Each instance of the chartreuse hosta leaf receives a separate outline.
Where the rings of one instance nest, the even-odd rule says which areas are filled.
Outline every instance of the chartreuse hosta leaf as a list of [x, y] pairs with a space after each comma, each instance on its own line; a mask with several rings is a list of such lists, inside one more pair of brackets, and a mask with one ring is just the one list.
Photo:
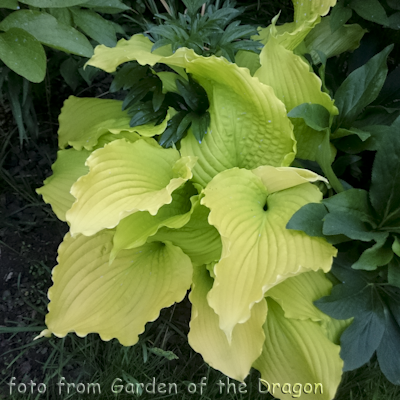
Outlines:
[[190, 219], [188, 223], [178, 229], [172, 229], [167, 227], [163, 227], [152, 237], [148, 240], [165, 241], [169, 241], [180, 248], [191, 258], [193, 265], [201, 265], [210, 263], [219, 260], [221, 256], [222, 246], [220, 234], [216, 228], [208, 223], [208, 218], [210, 210], [206, 207], [201, 205], [199, 196], [192, 197], [192, 207]]
[[73, 239], [68, 233], [59, 249], [58, 264], [53, 271], [54, 284], [49, 291], [49, 312], [46, 317], [47, 331], [42, 334], [52, 333], [61, 338], [73, 330], [81, 337], [93, 332], [99, 333], [103, 340], [117, 339], [126, 346], [135, 344], [146, 323], [154, 320], [158, 317], [160, 310], [182, 300], [190, 286], [192, 277], [192, 268], [190, 260], [179, 248], [167, 243], [150, 243], [134, 249], [121, 251], [110, 267], [109, 258], [112, 246], [113, 232], [105, 230], [93, 236], [88, 237], [80, 235]]
[[199, 83], [206, 90], [210, 104], [209, 110], [211, 121], [208, 131], [200, 144], [193, 135], [187, 135], [181, 142], [181, 151], [183, 155], [194, 155], [198, 157], [198, 162], [194, 169], [194, 180], [204, 186], [219, 172], [234, 167], [252, 169], [261, 165], [288, 166], [293, 160], [295, 153], [295, 143], [291, 124], [286, 115], [286, 111], [281, 101], [277, 99], [271, 87], [261, 84], [258, 79], [251, 77], [248, 68], [240, 68], [222, 58], [213, 57], [207, 58], [199, 57], [187, 64], [186, 69]]
[[[329, 270], [336, 250], [323, 239], [309, 236], [301, 232], [286, 229], [286, 224], [294, 213], [308, 202], [320, 202], [323, 196], [316, 186], [295, 177], [298, 173], [296, 168], [282, 170], [269, 167], [260, 167], [253, 171], [235, 168], [219, 173], [204, 189], [205, 197], [201, 202], [210, 209], [209, 222], [217, 228], [223, 239], [223, 249], [221, 259], [214, 267], [215, 279], [214, 285], [208, 296], [208, 302], [220, 318], [220, 326], [230, 340], [235, 325], [249, 320], [252, 306], [261, 301], [266, 291], [288, 278], [308, 270]], [[293, 177], [292, 187], [279, 182], [285, 182], [290, 169]], [[313, 173], [309, 180], [315, 180], [318, 176]]]
[[85, 164], [90, 152], [86, 150], [78, 151], [74, 149], [58, 150], [56, 162], [52, 165], [53, 175], [48, 178], [44, 181], [44, 186], [36, 190], [37, 193], [42, 195], [45, 202], [51, 205], [54, 212], [61, 221], [66, 221], [66, 213], [71, 207], [75, 200], [75, 199], [70, 192], [71, 187], [76, 181], [80, 177], [88, 173], [89, 169]]
[[175, 229], [180, 228], [188, 222], [191, 215], [193, 196], [197, 194], [197, 191], [189, 181], [186, 184], [172, 193], [172, 202], [161, 207], [156, 215], [152, 215], [147, 211], [138, 211], [125, 218], [118, 224], [114, 238], [114, 244], [111, 256], [111, 260], [121, 249], [131, 249], [143, 245], [149, 237], [154, 235], [158, 230], [162, 226]]
[[248, 68], [252, 76], [253, 76], [255, 72], [259, 69], [261, 65], [260, 64], [259, 55], [256, 53], [249, 51], [241, 50], [239, 51], [238, 51], [235, 57], [235, 63], [239, 66]]
[[260, 41], [265, 44], [267, 43], [271, 36], [275, 37], [280, 44], [285, 48], [289, 50], [294, 50], [304, 39], [308, 34], [320, 21], [320, 16], [326, 15], [332, 7], [336, 4], [336, 0], [309, 0], [301, 1], [293, 0], [294, 12], [294, 21], [275, 27], [278, 16], [274, 17], [271, 25], [265, 28], [259, 28], [258, 32], [261, 37], [253, 36], [252, 39]]
[[248, 68], [240, 68], [221, 57], [200, 57], [192, 50], [181, 48], [169, 57], [163, 57], [149, 52], [153, 44], [148, 39], [136, 34], [127, 42], [121, 42], [120, 47], [109, 49], [101, 46], [97, 46], [95, 56], [87, 63], [107, 71], [113, 71], [120, 63], [134, 59], [143, 64], [163, 63], [172, 66], [183, 67], [206, 90], [210, 105], [209, 111], [211, 119], [211, 124], [202, 142], [200, 144], [193, 135], [188, 135], [181, 142], [182, 155], [194, 155], [198, 157], [198, 162], [193, 171], [194, 181], [204, 186], [219, 172], [236, 166], [251, 169], [261, 165], [288, 166], [293, 161], [295, 153], [295, 142], [291, 123], [286, 116], [287, 112], [282, 102], [278, 100], [271, 87], [261, 84], [259, 80], [250, 76]]
[[338, 320], [330, 317], [319, 310], [313, 303], [319, 299], [330, 294], [333, 286], [330, 280], [326, 278], [325, 274], [321, 271], [313, 271], [302, 273], [294, 277], [288, 278], [283, 282], [269, 290], [266, 294], [277, 302], [284, 310], [285, 318], [304, 320], [309, 319], [313, 321], [320, 322], [322, 328], [328, 338], [334, 343], [339, 344], [341, 334], [347, 327], [352, 320]]
[[90, 170], [88, 174], [78, 180], [71, 188], [72, 195], [77, 199], [66, 215], [67, 221], [71, 224], [70, 231], [74, 237], [77, 233], [92, 235], [105, 228], [114, 228], [121, 219], [137, 211], [147, 211], [154, 216], [163, 205], [172, 202], [171, 193], [192, 177], [191, 169], [195, 162], [195, 157], [181, 157], [176, 149], [165, 149], [151, 145], [142, 139], [132, 143], [122, 139], [111, 142], [104, 147], [93, 152], [86, 162]]
[[90, 150], [94, 148], [98, 143], [100, 137], [110, 132], [114, 134], [118, 134], [124, 130], [131, 133], [136, 132], [147, 137], [153, 136], [161, 133], [165, 130], [168, 118], [164, 122], [157, 126], [151, 125], [144, 125], [131, 128], [129, 124], [131, 118], [126, 111], [121, 111], [122, 101], [106, 99], [90, 98], [78, 98], [74, 96], [70, 96], [64, 103], [59, 119], [60, 128], [58, 132], [59, 138], [59, 147], [64, 148], [69, 145], [78, 150], [85, 149]]
[[250, 319], [244, 323], [236, 326], [233, 332], [231, 343], [229, 343], [225, 334], [219, 327], [219, 321], [218, 316], [209, 305], [207, 301], [207, 295], [213, 284], [213, 280], [210, 276], [205, 266], [199, 266], [194, 268], [192, 288], [189, 298], [192, 304], [192, 315], [188, 337], [189, 343], [194, 350], [200, 353], [205, 361], [214, 368], [220, 370], [226, 375], [239, 381], [243, 381], [248, 374], [253, 363], [261, 354], [263, 343], [265, 338], [263, 330], [261, 328], [265, 320], [267, 312], [267, 305], [264, 300], [254, 305], [252, 309]]
[[[291, 51], [284, 48], [275, 38], [271, 38], [261, 51], [260, 58], [261, 66], [254, 75], [263, 83], [272, 86], [276, 95], [285, 105], [288, 112], [304, 103], [310, 103], [320, 105], [327, 109], [330, 115], [337, 115], [338, 111], [329, 95], [321, 91], [321, 79], [315, 74], [310, 72], [309, 65]], [[294, 125], [294, 132], [297, 142], [297, 157], [303, 159], [307, 159], [315, 161], [318, 147], [322, 142], [324, 138], [324, 132], [319, 132], [308, 126], [303, 119], [297, 118], [290, 119]]]
[[[152, 54], [151, 50], [153, 43], [148, 38], [143, 35], [134, 35], [128, 40], [122, 39], [118, 41], [117, 46], [112, 48], [101, 45], [97, 46], [93, 56], [85, 65], [91, 65], [110, 73], [115, 71], [118, 66], [126, 62], [135, 60], [142, 65], [153, 65], [159, 62], [166, 56], [172, 55], [172, 52], [170, 46], [157, 49]], [[175, 54], [180, 54], [182, 59], [180, 67], [185, 67], [184, 53], [179, 49]]]
[[[281, 306], [272, 299], [268, 297], [268, 314], [264, 326], [265, 340], [262, 354], [253, 365], [261, 374], [261, 379], [270, 384], [269, 389], [272, 394], [282, 400], [292, 400], [295, 395], [304, 394], [305, 398], [312, 400], [329, 400], [333, 399], [341, 379], [343, 363], [339, 356], [340, 346], [334, 344], [328, 339], [319, 323], [309, 319], [305, 320], [286, 318]], [[276, 384], [274, 390], [272, 384]]]

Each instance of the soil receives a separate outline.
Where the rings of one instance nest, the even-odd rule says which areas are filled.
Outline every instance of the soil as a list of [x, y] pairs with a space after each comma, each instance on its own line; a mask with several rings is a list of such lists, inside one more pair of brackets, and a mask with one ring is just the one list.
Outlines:
[[51, 284], [50, 271], [56, 263], [57, 248], [68, 227], [54, 217], [49, 206], [45, 205], [40, 197], [35, 193], [35, 189], [41, 186], [43, 181], [51, 172], [50, 166], [56, 153], [56, 145], [51, 135], [52, 129], [46, 131], [36, 142], [30, 141], [19, 146], [18, 135], [9, 109], [6, 104], [1, 111], [4, 116], [1, 133], [2, 168], [0, 178], [0, 312], [0, 334], [2, 327], [22, 329], [27, 326], [38, 325], [38, 332], [27, 331], [16, 334], [5, 333], [0, 336], [0, 394], [6, 386], [3, 382], [7, 382], [12, 375], [20, 379], [29, 379], [40, 376], [40, 366], [50, 349], [45, 345], [39, 346], [29, 346], [22, 356], [14, 360], [22, 351], [18, 349], [23, 345], [29, 345], [44, 325], [44, 315], [46, 311], [47, 299], [46, 293]]

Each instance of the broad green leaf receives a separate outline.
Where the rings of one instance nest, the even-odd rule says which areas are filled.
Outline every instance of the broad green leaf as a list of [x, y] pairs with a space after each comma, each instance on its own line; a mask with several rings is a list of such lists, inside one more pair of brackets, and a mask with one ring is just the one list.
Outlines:
[[179, 229], [172, 229], [167, 227], [163, 227], [149, 240], [164, 241], [169, 241], [173, 244], [179, 247], [191, 258], [193, 265], [200, 265], [207, 264], [219, 260], [221, 256], [222, 244], [220, 234], [214, 226], [210, 225], [208, 221], [209, 211], [207, 207], [200, 205], [200, 200], [197, 196], [191, 199], [193, 203], [189, 222]]
[[199, 57], [186, 65], [186, 70], [206, 90], [210, 105], [209, 111], [211, 122], [204, 139], [199, 143], [189, 130], [189, 134], [181, 141], [181, 151], [183, 155], [194, 155], [198, 157], [198, 163], [194, 169], [194, 180], [204, 186], [217, 174], [222, 171], [234, 167], [252, 169], [261, 165], [288, 166], [294, 160], [295, 144], [291, 125], [282, 102], [277, 99], [271, 87], [261, 84], [258, 79], [252, 77], [247, 69], [238, 67], [222, 58], [212, 57], [207, 58]]
[[111, 254], [111, 261], [120, 250], [135, 248], [141, 246], [163, 226], [176, 229], [180, 228], [188, 222], [190, 218], [192, 205], [190, 197], [198, 193], [191, 183], [186, 184], [172, 193], [172, 202], [161, 207], [156, 215], [152, 215], [147, 211], [142, 211], [136, 212], [121, 220], [117, 227], [113, 242], [113, 248]]
[[341, 356], [345, 363], [344, 368], [345, 371], [356, 369], [361, 366], [369, 360], [381, 342], [385, 329], [385, 304], [376, 284], [376, 274], [352, 270], [349, 266], [345, 267], [340, 267], [335, 265], [334, 274], [338, 276], [335, 271], [339, 269], [341, 283], [333, 288], [331, 295], [323, 298], [319, 300], [315, 303], [321, 310], [334, 318], [343, 319], [354, 317], [352, 324], [345, 331], [341, 337]]
[[1, 7], [4, 8], [15, 10], [18, 10], [19, 8], [18, 1], [16, 0], [2, 0], [1, 3]]
[[330, 17], [324, 17], [318, 25], [309, 33], [305, 39], [305, 44], [313, 59], [314, 63], [320, 63], [321, 61], [317, 51], [323, 52], [326, 56], [328, 58], [341, 54], [348, 51], [352, 51], [359, 47], [361, 38], [368, 31], [357, 24], [344, 25], [332, 32], [331, 30]]
[[350, 128], [352, 123], [366, 106], [376, 99], [383, 85], [386, 78], [387, 72], [386, 60], [390, 52], [393, 48], [392, 44], [378, 54], [371, 58], [366, 64], [352, 72], [341, 85], [335, 94], [335, 103], [340, 112], [335, 121], [335, 130], [339, 127]]
[[76, 61], [71, 57], [70, 57], [63, 61], [60, 67], [60, 72], [62, 76], [66, 82], [72, 89], [74, 91], [76, 90], [78, 86], [81, 81], [81, 78], [78, 72], [78, 62]]
[[361, 255], [357, 262], [352, 265], [352, 269], [372, 270], [376, 270], [377, 267], [386, 265], [393, 259], [393, 254], [390, 243], [386, 241], [386, 236], [380, 237], [372, 247], [365, 250]]
[[69, 149], [67, 150], [60, 150], [57, 154], [57, 159], [52, 166], [53, 174], [44, 181], [44, 185], [35, 191], [39, 194], [42, 195], [45, 202], [51, 205], [54, 212], [61, 221], [66, 221], [66, 212], [69, 210], [76, 199], [70, 193], [71, 188], [78, 178], [88, 173], [89, 169], [85, 164], [86, 159], [90, 156], [90, 152], [86, 150], [78, 151], [74, 149]]
[[93, 152], [86, 162], [90, 172], [72, 186], [71, 193], [77, 200], [66, 214], [67, 220], [70, 224], [71, 235], [74, 236], [78, 233], [92, 235], [105, 228], [113, 228], [125, 217], [138, 211], [148, 211], [154, 216], [164, 204], [169, 204], [172, 200], [171, 193], [192, 177], [191, 169], [196, 160], [190, 157], [180, 158], [179, 152], [174, 149], [165, 149], [151, 145], [143, 140], [139, 140], [134, 143], [122, 139], [111, 142], [104, 147]]
[[370, 21], [387, 26], [389, 22], [384, 8], [378, 0], [350, 0], [349, 6], [359, 15], [363, 18]]
[[75, 29], [70, 26], [64, 25], [51, 15], [43, 12], [28, 10], [18, 10], [5, 18], [0, 24], [0, 29], [7, 31], [12, 28], [21, 28], [28, 32], [43, 44], [55, 49], [85, 57], [91, 57], [93, 53], [93, 49], [90, 43], [86, 37]]
[[356, 213], [344, 212], [337, 210], [326, 215], [324, 219], [323, 232], [326, 235], [334, 235], [343, 234], [354, 240], [359, 240], [368, 242], [374, 240], [385, 239], [388, 233], [375, 231], [366, 223], [361, 220]]
[[73, 26], [73, 21], [71, 13], [70, 8], [49, 8], [47, 11], [60, 22], [66, 25]]
[[127, 112], [121, 110], [122, 101], [106, 99], [90, 98], [78, 98], [74, 96], [70, 96], [64, 103], [59, 119], [60, 128], [58, 132], [59, 140], [59, 147], [64, 148], [69, 145], [78, 150], [85, 149], [90, 150], [94, 148], [98, 143], [102, 136], [110, 132], [117, 135], [124, 131], [132, 133], [137, 132], [145, 136], [152, 136], [161, 133], [165, 128], [167, 119], [161, 124], [156, 126], [152, 125], [144, 125], [132, 128], [129, 126], [130, 117]]
[[392, 227], [400, 227], [400, 193], [399, 189], [400, 181], [400, 137], [398, 129], [390, 129], [380, 142], [377, 154], [376, 154], [373, 166], [370, 193], [371, 202], [381, 219], [379, 226]]
[[303, 119], [306, 125], [317, 131], [322, 131], [329, 127], [329, 122], [330, 116], [329, 112], [326, 108], [319, 104], [304, 103], [297, 106], [291, 110], [288, 114], [289, 117], [294, 118], [299, 118]]
[[120, 0], [86, 0], [85, 3], [84, 7], [92, 8], [98, 11], [98, 12], [107, 13], [113, 14], [123, 12], [121, 11], [129, 10], [129, 7]]
[[[340, 347], [332, 343], [325, 335], [319, 323], [309, 320], [300, 320], [286, 318], [280, 306], [273, 299], [268, 299], [268, 313], [264, 328], [266, 338], [264, 343], [262, 355], [252, 366], [261, 372], [261, 379], [266, 383], [270, 383], [269, 390], [271, 394], [283, 400], [291, 400], [298, 394], [307, 393], [306, 398], [312, 400], [329, 400], [333, 399], [341, 379], [343, 362], [339, 355]], [[266, 393], [269, 386], [262, 388], [261, 393]], [[272, 382], [279, 385], [272, 389]], [[287, 367], [290, 361], [290, 368]]]
[[399, 257], [400, 257], [400, 241], [399, 237], [394, 237], [394, 241], [392, 247], [393, 252]]
[[388, 19], [388, 24], [391, 29], [400, 30], [400, 12], [399, 12], [392, 14]]
[[[306, 203], [321, 201], [322, 195], [317, 187], [309, 183], [304, 183], [278, 191], [274, 191], [274, 182], [284, 179], [286, 173], [270, 167], [261, 167], [253, 172], [236, 168], [219, 173], [205, 188], [202, 203], [210, 209], [209, 222], [216, 227], [223, 239], [223, 249], [221, 259], [214, 267], [216, 277], [213, 288], [208, 295], [208, 302], [220, 318], [220, 326], [230, 340], [232, 332], [236, 324], [245, 322], [249, 319], [252, 306], [263, 298], [265, 292], [287, 278], [308, 270], [329, 270], [336, 250], [322, 238], [310, 237], [301, 232], [286, 229], [286, 224], [294, 213]], [[294, 167], [291, 174], [296, 174]]]
[[32, 6], [40, 8], [63, 8], [70, 7], [78, 5], [83, 5], [89, 0], [18, 0], [22, 3]]
[[87, 35], [99, 43], [111, 47], [115, 46], [117, 42], [115, 29], [111, 23], [107, 20], [103, 18], [95, 12], [87, 10], [77, 9], [71, 9], [74, 21], [78, 28], [79, 28]]
[[330, 22], [331, 34], [335, 33], [335, 31], [341, 27], [351, 18], [352, 14], [352, 10], [349, 8], [345, 6], [343, 1], [337, 3], [335, 7], [333, 7], [333, 8], [330, 15]]
[[30, 34], [23, 29], [15, 28], [11, 28], [6, 32], [0, 34], [0, 58], [10, 69], [32, 82], [38, 83], [44, 80], [46, 69], [46, 57], [45, 52], [41, 44]]
[[56, 336], [63, 337], [69, 332], [75, 332], [81, 337], [93, 332], [98, 332], [103, 340], [118, 339], [124, 346], [130, 346], [138, 342], [138, 335], [143, 332], [146, 323], [154, 320], [159, 316], [160, 310], [182, 300], [191, 284], [192, 270], [190, 259], [178, 248], [170, 244], [152, 243], [135, 249], [122, 251], [110, 266], [109, 259], [112, 243], [113, 231], [103, 231], [91, 237], [80, 235], [73, 239], [68, 233], [59, 248], [58, 264], [53, 270], [53, 284], [48, 294], [50, 300], [46, 322], [48, 329]]
[[304, 231], [307, 235], [311, 236], [315, 236], [324, 237], [323, 230], [323, 218], [327, 215], [328, 211], [323, 203], [310, 203], [305, 205], [292, 216], [288, 223], [286, 227], [287, 229], [291, 229]]
[[[338, 111], [329, 95], [321, 91], [321, 79], [309, 69], [309, 65], [291, 51], [287, 50], [274, 39], [272, 37], [260, 53], [261, 68], [255, 74], [261, 82], [273, 87], [275, 94], [285, 105], [288, 113], [294, 108], [304, 103], [318, 104], [324, 107], [328, 110], [330, 115], [336, 115]], [[324, 139], [324, 134], [308, 127], [302, 118], [292, 120], [294, 127], [294, 132], [297, 142], [297, 158], [315, 160], [317, 149]]]
[[[392, 313], [388, 309], [385, 309], [385, 326], [386, 328], [381, 342], [377, 349], [377, 356], [380, 368], [388, 380], [395, 385], [400, 385], [400, 327], [398, 321], [396, 321]], [[397, 313], [396, 318], [400, 317]]]
[[388, 265], [388, 284], [398, 287], [396, 288], [400, 288], [400, 257], [397, 253], [397, 257], [396, 254], [392, 259]]
[[329, 212], [341, 214], [350, 214], [358, 218], [360, 221], [369, 223], [372, 227], [376, 227], [373, 210], [369, 201], [368, 192], [362, 189], [350, 189], [324, 200], [323, 202]]
[[194, 268], [192, 289], [189, 298], [192, 304], [192, 315], [188, 337], [190, 346], [197, 352], [201, 354], [204, 360], [212, 367], [221, 371], [226, 375], [239, 381], [243, 381], [248, 374], [253, 363], [260, 355], [265, 338], [262, 326], [265, 320], [267, 312], [267, 303], [263, 300], [253, 306], [251, 316], [249, 320], [242, 324], [238, 324], [234, 329], [231, 343], [229, 343], [224, 332], [219, 327], [219, 321], [218, 316], [207, 303], [207, 295], [213, 284], [213, 280], [204, 266], [199, 266]]

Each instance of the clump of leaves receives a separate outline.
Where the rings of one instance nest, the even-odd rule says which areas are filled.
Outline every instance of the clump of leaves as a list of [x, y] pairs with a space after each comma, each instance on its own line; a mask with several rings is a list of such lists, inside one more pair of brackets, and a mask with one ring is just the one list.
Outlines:
[[[131, 127], [149, 124], [160, 125], [167, 116], [168, 111], [172, 111], [172, 116], [167, 123], [167, 128], [159, 138], [160, 145], [167, 148], [176, 144], [185, 136], [190, 126], [196, 139], [200, 144], [210, 123], [209, 102], [205, 90], [189, 75], [183, 79], [177, 74], [167, 71], [168, 78], [174, 89], [173, 91], [164, 89], [162, 79], [156, 71], [164, 72], [162, 67], [157, 66], [153, 69], [148, 66], [141, 66], [137, 61], [120, 68], [110, 89], [113, 92], [123, 89], [128, 91], [122, 106], [132, 117], [130, 123]], [[168, 14], [154, 13], [164, 23], [160, 25], [148, 24], [148, 33], [153, 42], [152, 52], [161, 47], [170, 45], [173, 53], [179, 48], [188, 48], [203, 56], [215, 55], [224, 57], [233, 63], [238, 50], [246, 50], [258, 52], [263, 45], [253, 40], [243, 40], [257, 33], [257, 29], [249, 25], [240, 25], [240, 21], [232, 21], [244, 11], [245, 7], [235, 8], [236, 2], [228, 0], [221, 4], [219, 0], [214, 4], [208, 4], [202, 0], [198, 1], [182, 0], [186, 8], [184, 13], [178, 12], [178, 8], [175, 2], [163, 2]]]
[[[358, 152], [357, 160], [365, 160], [371, 151], [376, 151], [369, 183], [365, 189], [354, 188], [346, 182], [346, 190], [324, 200], [320, 203], [309, 203], [294, 214], [288, 224], [287, 228], [302, 230], [312, 236], [325, 237], [330, 243], [338, 245], [339, 255], [332, 272], [340, 282], [333, 290], [331, 295], [323, 298], [316, 303], [321, 310], [332, 317], [342, 319], [355, 318], [341, 337], [341, 356], [344, 361], [344, 370], [349, 371], [360, 367], [371, 359], [375, 351], [382, 371], [392, 383], [399, 384], [400, 368], [399, 342], [400, 338], [399, 310], [400, 266], [400, 197], [397, 189], [399, 185], [400, 138], [398, 132], [400, 121], [399, 116], [389, 125], [382, 125], [382, 118], [374, 121], [371, 115], [365, 116], [363, 109], [378, 99], [387, 75], [387, 57], [394, 46], [388, 46], [364, 65], [351, 73], [335, 93], [335, 103], [341, 112], [334, 120], [335, 131], [330, 135], [333, 143], [348, 154], [340, 157], [336, 160], [352, 160]], [[360, 76], [367, 77], [361, 85]]]
[[184, 13], [178, 12], [176, 7], [172, 4], [166, 6], [168, 14], [157, 14], [156, 16], [160, 18], [165, 22], [161, 25], [150, 25], [149, 33], [154, 42], [153, 51], [158, 48], [167, 45], [171, 45], [174, 53], [178, 48], [185, 47], [193, 49], [197, 54], [205, 56], [215, 55], [224, 57], [233, 62], [237, 51], [244, 50], [259, 52], [261, 46], [258, 42], [247, 40], [253, 35], [257, 34], [257, 29], [249, 25], [240, 25], [240, 21], [232, 21], [245, 11], [245, 7], [234, 8], [237, 2], [229, 0], [220, 5], [220, 1], [218, 0], [213, 4], [208, 4], [203, 0], [190, 1], [188, 0], [182, 0], [187, 8]]
[[110, 88], [111, 93], [122, 89], [128, 92], [122, 104], [122, 110], [126, 110], [131, 117], [130, 126], [134, 127], [149, 124], [159, 125], [166, 119], [168, 112], [175, 115], [167, 121], [167, 128], [159, 138], [160, 145], [167, 148], [172, 146], [183, 138], [191, 126], [196, 139], [201, 143], [211, 119], [208, 112], [209, 104], [208, 98], [204, 89], [188, 74], [188, 80], [178, 79], [179, 75], [170, 72], [166, 72], [172, 84], [176, 86], [176, 92], [163, 93], [163, 82], [155, 71], [148, 66], [142, 66], [135, 61], [124, 66], [118, 71]]

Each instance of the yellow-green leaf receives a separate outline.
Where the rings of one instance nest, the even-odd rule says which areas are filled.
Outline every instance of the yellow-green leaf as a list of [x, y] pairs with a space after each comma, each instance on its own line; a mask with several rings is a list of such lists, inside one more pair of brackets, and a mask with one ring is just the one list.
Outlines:
[[[286, 318], [280, 306], [273, 299], [268, 299], [268, 315], [264, 325], [265, 339], [262, 355], [253, 365], [261, 374], [261, 379], [270, 384], [270, 393], [282, 400], [291, 400], [300, 393], [310, 400], [333, 400], [341, 378], [343, 363], [339, 355], [340, 346], [333, 344], [325, 335], [319, 323], [309, 320], [300, 320]], [[273, 391], [272, 383], [276, 384]]]
[[[337, 0], [309, 0], [301, 1], [293, 0], [294, 12], [294, 21], [279, 26], [275, 26], [279, 15], [278, 15], [272, 19], [272, 24], [266, 28], [259, 28], [259, 40], [266, 45], [272, 35], [285, 49], [293, 50], [302, 43], [304, 39], [320, 21], [322, 16], [326, 15], [329, 11], [331, 7], [335, 5]], [[257, 36], [253, 36], [253, 40], [257, 40]]]
[[122, 139], [111, 142], [104, 147], [93, 152], [86, 162], [90, 170], [88, 174], [77, 181], [71, 189], [71, 193], [77, 200], [66, 214], [67, 221], [71, 224], [71, 233], [74, 237], [78, 233], [92, 235], [105, 228], [114, 228], [121, 219], [137, 211], [147, 211], [154, 216], [162, 206], [172, 201], [172, 192], [193, 176], [191, 170], [196, 159], [189, 157], [180, 158], [179, 152], [174, 149], [165, 149], [149, 144], [143, 140], [139, 140], [134, 143]]
[[[261, 67], [254, 75], [262, 82], [273, 87], [275, 94], [285, 105], [288, 113], [294, 108], [304, 103], [319, 104], [326, 108], [332, 116], [338, 114], [338, 111], [329, 95], [321, 91], [322, 82], [318, 76], [309, 70], [309, 65], [291, 51], [287, 50], [282, 46], [272, 37], [263, 49], [260, 55]], [[315, 160], [317, 150], [324, 138], [324, 133], [315, 130], [306, 125], [303, 119], [293, 118], [291, 120], [294, 125], [294, 132], [297, 142], [297, 157], [303, 159]]]
[[102, 99], [94, 98], [79, 98], [71, 95], [64, 103], [59, 119], [60, 126], [58, 131], [59, 141], [59, 147], [64, 148], [69, 145], [78, 150], [84, 149], [91, 150], [96, 145], [100, 136], [106, 133], [111, 129], [115, 131], [128, 130], [132, 129], [129, 125], [130, 118], [126, 112], [121, 110], [122, 102], [117, 100]]
[[211, 121], [207, 133], [200, 144], [193, 135], [189, 134], [181, 141], [181, 150], [183, 155], [194, 155], [198, 157], [198, 162], [193, 171], [195, 181], [205, 186], [218, 172], [234, 167], [252, 169], [261, 165], [288, 166], [293, 161], [295, 153], [295, 142], [293, 136], [292, 125], [287, 117], [285, 108], [275, 95], [271, 87], [261, 84], [259, 80], [251, 76], [248, 68], [240, 68], [236, 65], [229, 62], [223, 58], [212, 57], [208, 58], [199, 57], [187, 64], [186, 69], [202, 86], [206, 90], [210, 104], [209, 110]]
[[220, 234], [208, 221], [209, 209], [201, 205], [199, 195], [192, 198], [193, 205], [189, 222], [185, 225], [178, 229], [171, 229], [167, 227], [162, 227], [150, 240], [166, 241], [167, 240], [179, 247], [191, 258], [193, 265], [200, 265], [207, 264], [220, 259], [222, 247]]
[[69, 149], [67, 150], [60, 150], [57, 154], [57, 159], [52, 166], [53, 174], [44, 181], [44, 185], [36, 190], [38, 194], [42, 195], [45, 202], [51, 205], [54, 212], [61, 221], [66, 221], [66, 213], [71, 207], [75, 200], [74, 196], [70, 192], [72, 185], [76, 182], [78, 178], [88, 173], [90, 169], [84, 164], [91, 152], [85, 150], [78, 151], [74, 149]]
[[[286, 224], [294, 213], [304, 205], [310, 202], [319, 202], [323, 196], [316, 186], [310, 183], [296, 184], [296, 186], [277, 191], [276, 178], [280, 176], [284, 179], [288, 172], [270, 167], [260, 167], [254, 172], [236, 168], [222, 172], [213, 179], [204, 190], [205, 196], [202, 203], [210, 209], [209, 222], [217, 228], [223, 239], [223, 248], [221, 260], [213, 267], [216, 277], [213, 288], [208, 295], [209, 304], [220, 317], [220, 326], [227, 335], [229, 339], [235, 326], [248, 320], [252, 306], [263, 298], [266, 291], [289, 277], [294, 276], [305, 271], [323, 269], [326, 273], [331, 267], [332, 259], [337, 250], [322, 238], [310, 237], [303, 232], [286, 229]], [[272, 193], [268, 183], [271, 179]], [[296, 174], [294, 167], [292, 173]]]
[[172, 193], [172, 202], [161, 207], [156, 215], [152, 215], [147, 211], [138, 211], [121, 220], [116, 228], [116, 232], [114, 238], [114, 244], [111, 256], [111, 261], [119, 251], [123, 249], [130, 249], [143, 245], [150, 236], [152, 236], [163, 226], [176, 229], [180, 228], [188, 222], [191, 216], [193, 197], [197, 191], [189, 181], [186, 184]]
[[309, 271], [287, 279], [283, 282], [269, 290], [265, 295], [274, 299], [282, 308], [286, 318], [304, 320], [309, 319], [320, 323], [323, 331], [330, 340], [335, 344], [339, 344], [341, 335], [352, 320], [337, 320], [328, 316], [314, 306], [314, 301], [331, 294], [332, 284], [322, 271]]
[[204, 266], [199, 266], [194, 268], [192, 289], [189, 298], [192, 304], [192, 315], [188, 337], [189, 343], [194, 350], [202, 355], [203, 359], [212, 367], [221, 371], [226, 375], [239, 381], [243, 381], [248, 374], [253, 363], [261, 354], [262, 349], [265, 336], [262, 328], [267, 312], [267, 305], [264, 300], [257, 304], [252, 308], [251, 317], [246, 323], [237, 325], [233, 332], [231, 343], [229, 343], [225, 334], [219, 327], [218, 315], [212, 309], [208, 304], [206, 297], [213, 284], [213, 280]]
[[[151, 50], [153, 43], [145, 36], [140, 34], [132, 36], [129, 40], [123, 39], [119, 40], [116, 46], [111, 48], [103, 45], [96, 46], [93, 57], [85, 65], [91, 65], [110, 73], [115, 71], [119, 65], [126, 62], [135, 60], [142, 65], [153, 65], [159, 62], [163, 58], [172, 54], [171, 47], [163, 47], [156, 50], [152, 53]], [[180, 66], [184, 66], [184, 61], [183, 59]], [[181, 53], [178, 48], [177, 54]]]
[[135, 132], [146, 137], [151, 137], [162, 133], [166, 128], [169, 115], [161, 124], [157, 125], [148, 124], [134, 127], [130, 127], [129, 123], [131, 118], [126, 111], [122, 111], [122, 101], [108, 99], [88, 98], [79, 98], [71, 95], [64, 103], [59, 119], [59, 147], [64, 148], [69, 145], [78, 150], [84, 149], [91, 150], [98, 145], [99, 141], [103, 135], [111, 133], [116, 135], [121, 134], [126, 137], [130, 135], [129, 140], [133, 141], [140, 137]]
[[170, 244], [153, 243], [134, 249], [121, 251], [110, 266], [109, 261], [113, 235], [113, 231], [103, 231], [91, 237], [80, 235], [73, 239], [68, 233], [59, 249], [58, 264], [53, 270], [53, 285], [49, 290], [49, 312], [46, 317], [46, 325], [53, 334], [61, 338], [69, 332], [74, 332], [81, 337], [93, 332], [98, 332], [103, 340], [117, 339], [125, 346], [134, 345], [138, 340], [138, 335], [144, 331], [145, 324], [156, 319], [159, 315], [160, 310], [182, 300], [190, 286], [192, 277], [192, 269], [190, 259], [178, 248]]

